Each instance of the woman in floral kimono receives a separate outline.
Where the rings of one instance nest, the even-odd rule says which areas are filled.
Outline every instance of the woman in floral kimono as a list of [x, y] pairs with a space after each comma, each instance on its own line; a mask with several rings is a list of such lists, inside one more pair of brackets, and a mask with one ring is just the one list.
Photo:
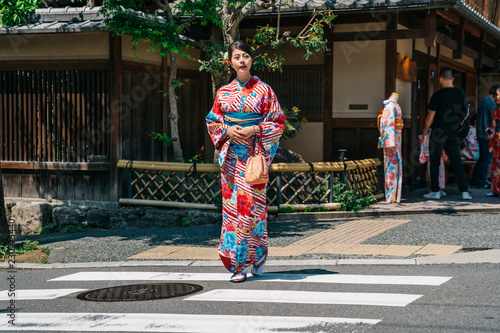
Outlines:
[[224, 265], [233, 275], [230, 282], [243, 282], [246, 278], [248, 266], [252, 265], [252, 274], [256, 276], [261, 275], [267, 256], [268, 240], [267, 227], [266, 184], [250, 185], [243, 179], [247, 160], [252, 152], [264, 154], [268, 168], [278, 148], [278, 142], [284, 129], [286, 118], [272, 89], [257, 77], [250, 74], [253, 59], [250, 47], [243, 41], [236, 41], [229, 47], [227, 64], [236, 71], [237, 76], [235, 80], [219, 89], [215, 98], [213, 108], [206, 118], [208, 132], [219, 154], [218, 162], [221, 168], [221, 179], [223, 203], [223, 223], [218, 251]]
[[[491, 166], [491, 191], [485, 195], [488, 196], [500, 196], [500, 106], [497, 106], [494, 111], [492, 119], [492, 123], [488, 130], [489, 150], [493, 152], [493, 160]], [[500, 97], [497, 95], [494, 101], [498, 104], [500, 101]]]
[[388, 203], [400, 202], [401, 198], [402, 176], [402, 159], [401, 146], [403, 122], [401, 108], [397, 102], [399, 97], [397, 93], [393, 92], [389, 98], [383, 102], [385, 106], [379, 118], [379, 129], [380, 133], [379, 142], [379, 148], [383, 148], [384, 152], [385, 191], [386, 201]]

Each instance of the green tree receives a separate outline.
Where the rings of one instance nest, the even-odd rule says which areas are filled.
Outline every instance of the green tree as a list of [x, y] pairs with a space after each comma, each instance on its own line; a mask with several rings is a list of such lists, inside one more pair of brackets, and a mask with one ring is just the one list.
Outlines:
[[169, 4], [168, 0], [155, 0], [154, 3], [161, 14], [160, 16], [148, 15], [140, 16], [126, 9], [142, 10], [146, 4], [144, 0], [105, 0], [101, 8], [101, 12], [105, 17], [105, 25], [117, 35], [132, 35], [132, 47], [135, 49], [140, 41], [148, 42], [150, 51], [157, 51], [163, 59], [165, 57], [169, 59], [168, 91], [163, 94], [164, 98], [168, 98], [170, 110], [169, 118], [170, 122], [170, 131], [175, 163], [184, 161], [180, 143], [178, 125], [179, 114], [177, 101], [176, 88], [181, 85], [177, 78], [177, 55], [190, 58], [190, 56], [186, 50], [191, 47], [182, 36], [190, 29], [192, 24], [198, 24], [205, 25], [212, 22], [218, 0], [206, 0], [202, 1], [186, 0]]
[[221, 0], [219, 6], [215, 8], [217, 17], [212, 21], [222, 23], [212, 30], [212, 40], [203, 42], [202, 47], [209, 59], [199, 62], [203, 65], [199, 69], [208, 71], [212, 75], [213, 93], [223, 85], [228, 83], [230, 78], [225, 61], [229, 45], [236, 40], [241, 39], [240, 32], [240, 23], [247, 17], [260, 11], [268, 10], [273, 7], [277, 7], [278, 15], [276, 27], [269, 25], [258, 27], [256, 34], [246, 39], [253, 50], [254, 61], [252, 68], [257, 71], [266, 70], [281, 71], [284, 63], [284, 58], [275, 52], [279, 47], [287, 44], [304, 49], [306, 52], [304, 56], [307, 60], [313, 54], [326, 50], [325, 26], [333, 28], [333, 21], [336, 17], [331, 10], [314, 10], [308, 24], [295, 36], [289, 31], [280, 32], [281, 10], [286, 7], [293, 6], [293, 0]]

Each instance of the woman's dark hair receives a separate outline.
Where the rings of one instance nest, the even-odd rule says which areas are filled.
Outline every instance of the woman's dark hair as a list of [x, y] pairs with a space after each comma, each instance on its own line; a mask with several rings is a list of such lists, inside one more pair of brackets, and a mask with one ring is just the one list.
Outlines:
[[228, 52], [228, 59], [231, 60], [233, 51], [236, 49], [243, 51], [249, 54], [252, 59], [253, 59], [252, 51], [250, 47], [245, 41], [241, 40], [236, 40], [236, 41], [232, 43], [229, 47]]
[[500, 84], [494, 84], [494, 85], [490, 87], [489, 94], [492, 95], [496, 95], [498, 90], [500, 89]]

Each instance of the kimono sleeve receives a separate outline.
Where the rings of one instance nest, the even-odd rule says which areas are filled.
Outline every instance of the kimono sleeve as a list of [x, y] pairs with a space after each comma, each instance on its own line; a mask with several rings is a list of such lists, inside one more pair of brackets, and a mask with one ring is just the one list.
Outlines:
[[209, 135], [216, 149], [220, 150], [223, 145], [227, 139], [225, 137], [223, 140], [224, 135], [229, 127], [229, 126], [224, 123], [224, 112], [221, 108], [220, 101], [220, 90], [216, 96], [213, 107], [210, 112], [206, 117], [206, 123]]
[[265, 99], [263, 100], [261, 112], [264, 118], [263, 122], [258, 126], [257, 137], [260, 141], [264, 149], [263, 153], [266, 158], [267, 165], [270, 165], [279, 146], [279, 140], [283, 133], [285, 126], [286, 117], [273, 90], [269, 86], [266, 95], [261, 98]]
[[381, 136], [380, 143], [382, 147], [387, 148], [396, 147], [396, 137], [395, 120], [395, 116], [396, 118], [394, 107], [390, 105], [385, 105], [382, 116], [380, 120], [380, 132]]

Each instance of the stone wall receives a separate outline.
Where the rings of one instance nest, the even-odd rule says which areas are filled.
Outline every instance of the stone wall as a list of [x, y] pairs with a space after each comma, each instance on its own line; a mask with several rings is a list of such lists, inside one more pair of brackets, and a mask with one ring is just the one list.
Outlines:
[[11, 199], [6, 198], [7, 217], [15, 219], [17, 235], [37, 234], [41, 232], [43, 228], [51, 232], [61, 232], [82, 231], [90, 228], [111, 229], [142, 228], [149, 228], [196, 225], [221, 223], [222, 217], [220, 212], [196, 210], [182, 210], [132, 206], [122, 206], [117, 203], [109, 202], [75, 201], [35, 200]]

